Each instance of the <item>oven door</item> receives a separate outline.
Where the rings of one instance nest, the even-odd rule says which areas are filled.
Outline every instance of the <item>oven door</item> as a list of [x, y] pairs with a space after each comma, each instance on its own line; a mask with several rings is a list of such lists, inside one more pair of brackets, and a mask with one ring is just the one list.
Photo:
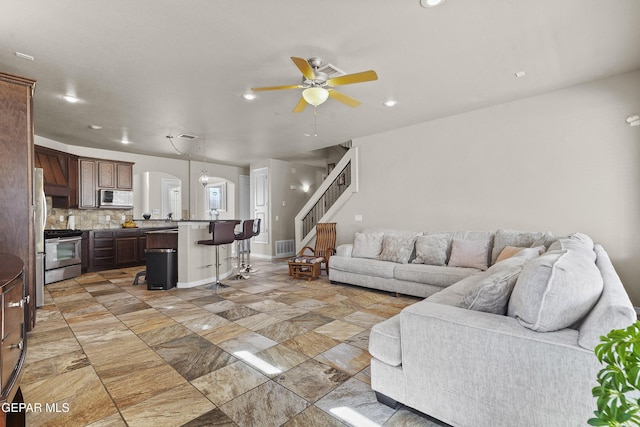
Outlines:
[[81, 237], [68, 237], [66, 238], [55, 238], [45, 240], [45, 270], [51, 270], [53, 269], [81, 263]]

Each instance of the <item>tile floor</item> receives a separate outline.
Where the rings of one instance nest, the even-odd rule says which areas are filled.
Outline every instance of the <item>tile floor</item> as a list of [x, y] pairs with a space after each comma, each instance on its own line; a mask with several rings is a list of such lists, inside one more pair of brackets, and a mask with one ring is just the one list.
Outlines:
[[370, 356], [367, 350], [370, 327], [417, 300], [350, 286], [331, 285], [325, 275], [312, 282], [289, 279], [285, 261], [256, 261], [257, 272], [245, 281], [226, 280], [227, 287], [212, 291], [201, 287], [148, 292], [145, 285], [132, 286], [133, 278], [141, 267], [92, 273], [46, 286], [46, 305], [37, 311], [37, 326], [28, 336], [27, 360], [22, 385], [25, 402], [42, 405], [42, 411], [27, 412], [27, 426], [281, 426], [440, 426], [436, 422], [406, 409], [394, 410], [377, 402], [370, 386]]

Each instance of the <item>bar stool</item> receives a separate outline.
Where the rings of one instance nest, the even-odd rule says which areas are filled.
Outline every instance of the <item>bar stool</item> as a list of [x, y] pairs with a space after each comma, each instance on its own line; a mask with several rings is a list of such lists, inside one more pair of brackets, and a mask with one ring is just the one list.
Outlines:
[[[237, 242], [237, 253], [238, 257], [237, 268], [237, 273], [232, 280], [247, 279], [249, 276], [244, 276], [241, 272], [241, 264], [244, 268], [244, 255], [245, 251], [241, 249], [241, 245], [245, 240], [250, 239], [253, 235], [253, 230], [254, 220], [244, 220], [242, 224], [242, 230], [234, 235]], [[240, 258], [242, 254], [242, 262]]]
[[[221, 245], [233, 243], [235, 240], [235, 234], [234, 230], [239, 221], [233, 220], [228, 221], [213, 221], [209, 223], [209, 232], [212, 233], [212, 239], [208, 240], [201, 240], [197, 242], [199, 244], [213, 246], [215, 246], [215, 260], [216, 276], [215, 289], [222, 284], [219, 279], [219, 268], [220, 264], [219, 255], [219, 246]], [[214, 284], [204, 287], [207, 289], [214, 289]]]
[[[250, 263], [251, 244], [251, 240], [249, 239], [247, 243], [247, 266], [246, 264], [245, 272], [256, 272], [257, 270], [252, 267]], [[255, 237], [259, 235], [260, 234], [261, 218], [258, 218], [254, 219], [252, 236], [250, 237]]]

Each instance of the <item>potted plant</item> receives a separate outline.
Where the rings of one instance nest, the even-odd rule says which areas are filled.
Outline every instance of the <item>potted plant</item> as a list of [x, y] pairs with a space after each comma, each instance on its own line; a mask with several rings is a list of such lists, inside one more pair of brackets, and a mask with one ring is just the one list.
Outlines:
[[594, 413], [595, 417], [588, 420], [588, 424], [594, 426], [640, 426], [640, 320], [625, 329], [612, 330], [606, 337], [601, 337], [602, 342], [595, 347], [595, 356], [606, 366], [596, 375], [599, 385], [592, 389], [593, 396], [597, 398], [597, 409]]

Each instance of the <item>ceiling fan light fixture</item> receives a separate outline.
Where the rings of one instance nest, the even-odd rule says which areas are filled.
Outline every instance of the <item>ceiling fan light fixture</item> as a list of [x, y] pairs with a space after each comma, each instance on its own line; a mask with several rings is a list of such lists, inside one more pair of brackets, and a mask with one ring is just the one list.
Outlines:
[[306, 89], [301, 93], [306, 102], [315, 107], [322, 104], [328, 99], [329, 94], [328, 90], [321, 87], [311, 87]]

